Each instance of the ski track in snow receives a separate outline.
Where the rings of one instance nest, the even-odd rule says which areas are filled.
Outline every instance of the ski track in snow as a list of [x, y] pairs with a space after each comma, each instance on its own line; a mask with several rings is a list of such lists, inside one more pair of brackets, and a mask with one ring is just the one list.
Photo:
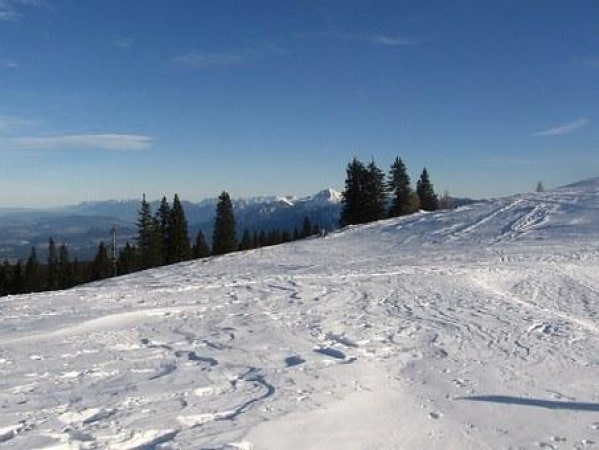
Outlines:
[[426, 213], [348, 229], [327, 237], [151, 270], [66, 291], [0, 298], [0, 449], [231, 449], [564, 448], [599, 448], [599, 203], [596, 184], [488, 202], [449, 212]]

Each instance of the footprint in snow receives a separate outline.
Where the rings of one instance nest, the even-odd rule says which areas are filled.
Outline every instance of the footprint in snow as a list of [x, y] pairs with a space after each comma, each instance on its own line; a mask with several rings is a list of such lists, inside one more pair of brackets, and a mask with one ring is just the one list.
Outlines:
[[291, 367], [303, 364], [303, 363], [307, 361], [299, 356], [295, 355], [294, 356], [290, 356], [286, 358], [285, 359], [285, 363], [287, 367]]
[[444, 415], [440, 412], [432, 412], [428, 414], [429, 419], [433, 419], [437, 420], [441, 418]]
[[536, 445], [541, 448], [543, 449], [556, 450], [558, 448], [546, 442], [537, 442]]

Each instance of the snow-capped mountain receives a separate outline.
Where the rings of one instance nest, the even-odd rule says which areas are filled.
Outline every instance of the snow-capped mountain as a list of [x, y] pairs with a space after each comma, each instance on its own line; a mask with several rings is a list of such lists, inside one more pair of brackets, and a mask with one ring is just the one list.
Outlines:
[[366, 449], [595, 448], [599, 439], [599, 388], [599, 178], [555, 190], [482, 202], [452, 211], [417, 214], [337, 231], [323, 237], [159, 268], [64, 291], [0, 298], [0, 444], [12, 449], [333, 449]]
[[[49, 211], [35, 211], [7, 210], [0, 213], [0, 258], [26, 258], [32, 246], [38, 247], [41, 255], [45, 251], [50, 235], [58, 241], [67, 243], [72, 253], [76, 254], [82, 259], [92, 258], [100, 241], [110, 239], [110, 229], [116, 227], [118, 231], [118, 241], [121, 246], [135, 238], [140, 200], [111, 200], [105, 201], [86, 202]], [[326, 189], [312, 196], [301, 198], [289, 196], [271, 196], [232, 200], [240, 235], [246, 228], [252, 231], [269, 231], [275, 229], [291, 231], [296, 227], [301, 227], [303, 219], [307, 216], [322, 228], [331, 230], [337, 228], [339, 219], [341, 194], [331, 189]], [[211, 198], [197, 203], [182, 201], [193, 240], [198, 230], [202, 230], [207, 236], [211, 236], [217, 199]], [[155, 212], [159, 206], [159, 200], [153, 200], [150, 205]]]

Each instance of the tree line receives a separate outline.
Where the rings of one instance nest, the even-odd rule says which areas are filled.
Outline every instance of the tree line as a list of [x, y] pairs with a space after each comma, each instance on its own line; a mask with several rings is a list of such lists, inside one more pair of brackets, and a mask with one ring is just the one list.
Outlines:
[[[79, 262], [77, 258], [71, 260], [67, 246], [62, 243], [59, 247], [51, 237], [48, 243], [48, 257], [45, 264], [39, 262], [35, 246], [24, 264], [20, 261], [13, 265], [5, 261], [0, 267], [0, 296], [69, 288], [79, 284], [189, 260], [284, 243], [321, 233], [319, 227], [306, 216], [300, 227], [293, 230], [244, 230], [240, 240], [237, 235], [237, 225], [230, 196], [223, 190], [217, 201], [211, 244], [200, 229], [192, 243], [189, 236], [188, 224], [183, 207], [176, 193], [171, 205], [164, 196], [155, 214], [144, 194], [138, 212], [136, 240], [129, 242], [119, 251], [100, 241], [95, 258], [91, 261]], [[400, 157], [396, 157], [387, 175], [372, 161], [366, 165], [355, 157], [347, 166], [345, 185], [339, 224], [343, 226], [366, 223], [382, 219], [410, 214], [420, 210], [430, 211], [451, 207], [451, 200], [446, 192], [441, 198], [435, 193], [428, 171], [424, 168], [414, 190], [405, 165]]]
[[77, 285], [160, 266], [201, 258], [284, 243], [307, 237], [320, 232], [319, 227], [306, 216], [300, 227], [293, 230], [245, 230], [240, 240], [237, 236], [237, 226], [230, 195], [223, 191], [217, 201], [211, 245], [200, 229], [191, 244], [187, 221], [183, 207], [176, 193], [171, 205], [164, 196], [156, 212], [152, 212], [150, 205], [144, 194], [138, 212], [136, 240], [128, 243], [118, 252], [102, 241], [93, 260], [80, 262], [77, 258], [71, 259], [66, 244], [57, 245], [53, 238], [49, 238], [47, 262], [43, 263], [39, 261], [36, 248], [32, 247], [31, 252], [25, 263], [20, 260], [11, 265], [7, 260], [0, 267], [0, 296], [70, 288]]
[[343, 193], [343, 202], [340, 219], [340, 226], [362, 224], [378, 220], [410, 214], [419, 210], [432, 211], [442, 208], [451, 208], [451, 200], [446, 192], [440, 199], [436, 194], [428, 172], [425, 166], [422, 172], [414, 190], [411, 186], [411, 181], [404, 163], [400, 157], [396, 157], [387, 175], [379, 168], [373, 160], [367, 165], [355, 157], [347, 166], [346, 171], [345, 189]]

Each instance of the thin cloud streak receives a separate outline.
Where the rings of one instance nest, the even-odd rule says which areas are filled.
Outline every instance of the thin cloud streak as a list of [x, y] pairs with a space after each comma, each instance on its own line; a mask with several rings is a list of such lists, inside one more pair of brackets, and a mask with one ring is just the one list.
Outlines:
[[375, 45], [393, 47], [402, 47], [415, 46], [417, 45], [417, 41], [399, 36], [391, 36], [380, 34], [360, 34], [331, 31], [322, 31], [324, 32], [304, 33], [296, 35], [301, 38], [320, 37], [328, 38], [340, 41], [360, 42]]
[[39, 124], [39, 122], [34, 120], [23, 118], [18, 116], [6, 115], [0, 115], [0, 134], [9, 135], [14, 133], [18, 130], [24, 128], [35, 126]]
[[153, 140], [150, 136], [141, 135], [119, 134], [82, 134], [78, 135], [62, 135], [38, 137], [23, 137], [4, 139], [3, 143], [9, 147], [15, 149], [40, 150], [64, 150], [93, 149], [115, 151], [144, 150], [150, 148]]
[[563, 125], [556, 126], [548, 129], [533, 133], [532, 136], [538, 137], [547, 136], [559, 136], [566, 135], [570, 134], [576, 130], [586, 126], [590, 124], [589, 120], [585, 118], [581, 118]]
[[132, 38], [124, 37], [118, 37], [120, 38], [116, 38], [111, 41], [111, 46], [123, 49], [129, 48], [132, 45], [134, 41]]
[[373, 44], [376, 44], [388, 46], [403, 46], [401, 47], [410, 46], [415, 46], [417, 43], [413, 40], [400, 37], [394, 37], [382, 35], [376, 35], [374, 36], [370, 36], [369, 39]]
[[203, 69], [225, 67], [236, 66], [245, 64], [254, 59], [250, 53], [220, 53], [198, 52], [191, 52], [186, 54], [180, 55], [172, 59], [173, 63], [181, 67], [193, 69]]
[[45, 4], [43, 0], [0, 0], [0, 21], [15, 21], [19, 20], [21, 16], [17, 10], [21, 6], [34, 6], [39, 7]]

